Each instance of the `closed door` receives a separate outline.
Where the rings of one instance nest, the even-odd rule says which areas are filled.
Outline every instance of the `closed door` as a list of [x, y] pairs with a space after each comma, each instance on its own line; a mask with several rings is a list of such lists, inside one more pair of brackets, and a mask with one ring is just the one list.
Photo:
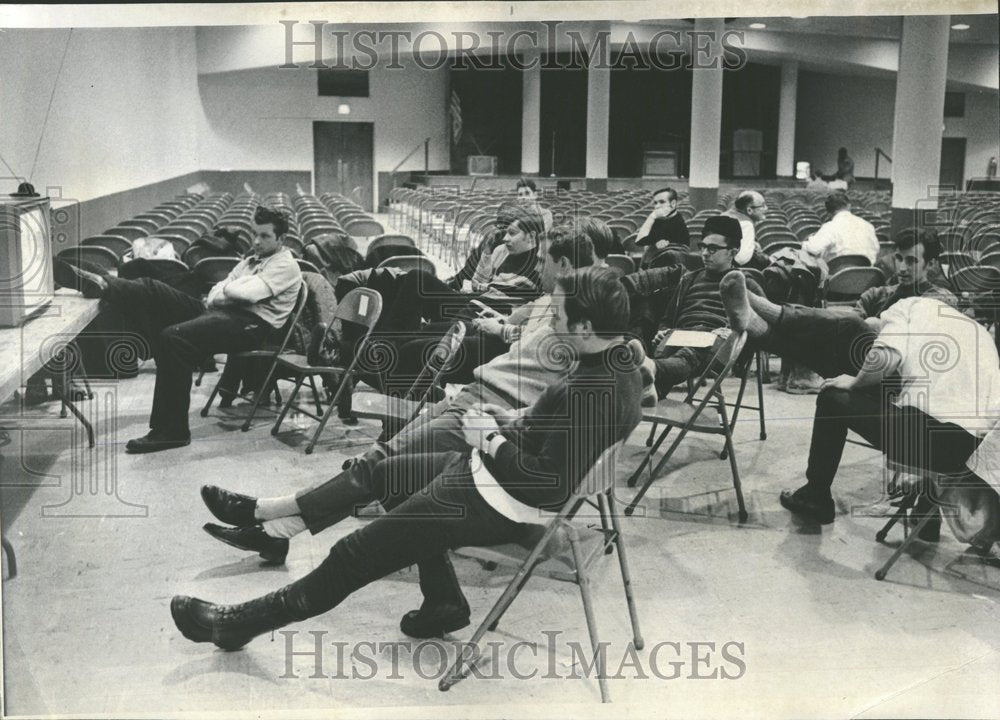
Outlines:
[[959, 191], [963, 191], [964, 183], [964, 171], [966, 148], [966, 138], [942, 138], [940, 173], [940, 185], [952, 187]]
[[338, 193], [353, 200], [370, 212], [373, 206], [373, 124], [356, 122], [317, 122], [313, 122], [315, 192], [318, 196], [325, 192]]

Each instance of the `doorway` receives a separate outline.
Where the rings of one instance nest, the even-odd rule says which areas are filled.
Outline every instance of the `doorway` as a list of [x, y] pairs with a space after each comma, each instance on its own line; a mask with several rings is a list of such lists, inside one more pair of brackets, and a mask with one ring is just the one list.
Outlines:
[[941, 186], [950, 186], [960, 193], [964, 188], [964, 170], [966, 150], [966, 138], [942, 138], [940, 170], [939, 182]]
[[313, 130], [315, 194], [318, 196], [325, 192], [338, 193], [356, 202], [367, 212], [371, 212], [373, 208], [373, 123], [359, 122], [339, 122], [313, 121]]

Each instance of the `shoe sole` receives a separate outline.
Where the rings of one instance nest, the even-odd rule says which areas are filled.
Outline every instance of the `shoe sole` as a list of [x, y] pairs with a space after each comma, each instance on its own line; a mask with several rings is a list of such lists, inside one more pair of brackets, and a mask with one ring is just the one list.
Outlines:
[[430, 634], [410, 633], [403, 629], [403, 624], [401, 623], [400, 628], [401, 632], [409, 637], [416, 639], [422, 639], [439, 638], [448, 633], [463, 629], [471, 624], [471, 618], [467, 617], [462, 620], [457, 620], [446, 624], [442, 626], [434, 632]]
[[821, 517], [807, 510], [787, 504], [785, 499], [779, 496], [779, 501], [782, 506], [797, 517], [801, 519], [817, 523], [821, 525], [832, 524], [835, 520], [835, 514], [830, 517]]
[[248, 552], [256, 553], [263, 559], [269, 562], [277, 564], [283, 564], [287, 556], [287, 551], [283, 554], [276, 554], [243, 545], [227, 537], [218, 535], [206, 527], [202, 527], [204, 531], [212, 537], [217, 540], [232, 547]]
[[141, 446], [137, 447], [126, 444], [126, 454], [148, 454], [183, 447], [190, 445], [190, 441], [185, 442], [178, 442], [162, 443], [151, 446]]

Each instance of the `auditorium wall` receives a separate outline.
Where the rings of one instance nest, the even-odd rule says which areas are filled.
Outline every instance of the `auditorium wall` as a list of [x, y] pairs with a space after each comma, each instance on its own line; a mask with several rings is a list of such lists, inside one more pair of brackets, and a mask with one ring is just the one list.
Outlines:
[[[40, 192], [84, 202], [52, 204], [72, 206], [75, 227], [64, 229], [70, 241], [81, 235], [94, 234], [120, 219], [141, 211], [148, 193], [126, 194], [126, 190], [152, 188], [152, 194], [181, 192], [199, 167], [197, 131], [202, 124], [196, 81], [195, 37], [193, 28], [120, 28], [112, 29], [39, 30], [5, 29], [0, 42], [0, 67], [5, 68], [0, 89], [0, 143], [4, 158], [16, 174], [27, 176]], [[13, 192], [17, 183], [6, 168], [0, 169], [0, 192]]]
[[990, 157], [1000, 158], [1000, 98], [997, 91], [969, 91], [965, 95], [965, 115], [960, 118], [945, 118], [944, 137], [966, 137], [965, 176], [966, 180], [985, 177]]

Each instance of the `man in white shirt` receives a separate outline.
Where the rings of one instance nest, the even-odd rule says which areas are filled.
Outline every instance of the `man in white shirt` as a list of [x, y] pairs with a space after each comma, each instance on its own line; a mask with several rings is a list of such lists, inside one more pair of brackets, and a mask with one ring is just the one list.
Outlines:
[[838, 192], [828, 196], [825, 202], [825, 208], [832, 218], [801, 246], [804, 251], [827, 262], [836, 257], [847, 255], [864, 255], [873, 265], [877, 259], [880, 247], [873, 225], [851, 213], [850, 201], [845, 193]]
[[761, 193], [750, 190], [746, 190], [739, 193], [731, 209], [722, 214], [734, 218], [740, 223], [742, 235], [740, 248], [733, 260], [736, 265], [749, 267], [762, 270], [770, 264], [770, 260], [762, 252], [756, 242], [755, 233], [755, 225], [765, 219], [768, 208], [765, 198]]

